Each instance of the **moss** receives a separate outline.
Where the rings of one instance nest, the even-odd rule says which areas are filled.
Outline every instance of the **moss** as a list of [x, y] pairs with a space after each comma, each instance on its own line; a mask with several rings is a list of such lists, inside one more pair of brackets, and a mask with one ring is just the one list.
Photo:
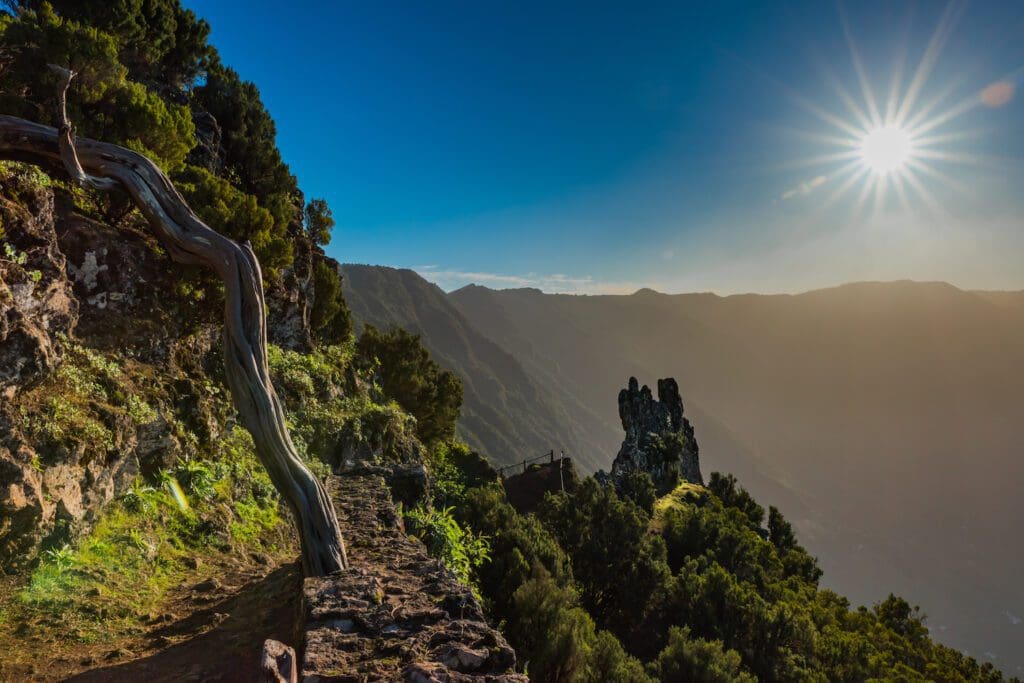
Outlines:
[[20, 407], [23, 428], [35, 440], [44, 444], [59, 445], [74, 449], [81, 448], [85, 454], [102, 454], [117, 447], [113, 425], [121, 416], [134, 425], [147, 424], [158, 418], [157, 412], [142, 394], [143, 382], [130, 379], [130, 374], [122, 369], [120, 359], [113, 353], [101, 353], [61, 337], [65, 349], [64, 360], [53, 375], [23, 398]]
[[233, 508], [239, 521], [231, 523], [230, 530], [233, 539], [247, 546], [264, 546], [263, 540], [266, 536], [266, 532], [278, 526], [282, 521], [277, 505], [262, 505], [256, 501], [252, 499], [245, 501], [238, 501]]

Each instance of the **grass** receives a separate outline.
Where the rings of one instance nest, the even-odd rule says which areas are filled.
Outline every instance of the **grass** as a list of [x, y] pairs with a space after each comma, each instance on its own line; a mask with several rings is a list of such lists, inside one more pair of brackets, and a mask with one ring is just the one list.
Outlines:
[[655, 502], [654, 511], [651, 521], [652, 529], [657, 530], [660, 526], [661, 520], [668, 510], [682, 510], [688, 505], [698, 503], [706, 499], [709, 494], [708, 489], [701, 485], [688, 482], [682, 482], [673, 490], [660, 498]]
[[[347, 376], [355, 351], [350, 339], [347, 344], [325, 347], [307, 355], [285, 350], [273, 345], [268, 346], [268, 359], [275, 387], [280, 390], [286, 410], [286, 420], [297, 451], [318, 476], [327, 471], [319, 455], [334, 451], [339, 441], [344, 439], [352, 443], [368, 443], [372, 450], [388, 453], [396, 446], [407, 443], [415, 433], [415, 421], [394, 401], [373, 400], [366, 391], [358, 390], [343, 393], [342, 389], [351, 383]], [[373, 388], [373, 374], [369, 373], [356, 381]]]
[[143, 394], [144, 382], [133, 380], [122, 368], [118, 358], [112, 353], [103, 354], [62, 337], [65, 348], [64, 360], [52, 377], [21, 399], [22, 426], [37, 443], [61, 445], [71, 448], [81, 446], [87, 454], [102, 455], [116, 447], [116, 435], [109, 425], [109, 415], [125, 415], [133, 425], [147, 424], [157, 419], [158, 414]]
[[[237, 426], [213, 443], [204, 442], [175, 415], [154, 368], [109, 352], [97, 352], [64, 338], [64, 362], [50, 378], [20, 398], [24, 433], [39, 447], [44, 470], [58, 445], [88, 457], [121, 447], [111, 424], [144, 425], [163, 416], [181, 447], [178, 463], [148, 480], [139, 479], [122, 496], [105, 506], [91, 531], [71, 545], [49, 548], [29, 576], [0, 587], [9, 598], [0, 603], [0, 644], [37, 641], [72, 647], [77, 643], [114, 645], [151, 630], [150, 619], [181, 603], [191, 604], [186, 586], [218, 573], [218, 568], [259, 555], [293, 559], [298, 551], [297, 538], [288, 515], [262, 464], [254, 457], [254, 446], [248, 432]], [[352, 383], [346, 373], [353, 351], [351, 343], [305, 356], [271, 347], [270, 359], [275, 381], [281, 385], [297, 446], [316, 474], [326, 473], [327, 465], [308, 455], [348, 434], [374, 440], [401, 439], [412, 432], [413, 421], [396, 404], [375, 402], [362, 387], [370, 380], [360, 379], [359, 388], [346, 395], [339, 389]], [[208, 400], [224, 403], [227, 394], [213, 389], [204, 393]]]
[[251, 438], [238, 427], [221, 443], [217, 461], [184, 463], [172, 472], [164, 472], [155, 486], [140, 481], [105, 508], [94, 530], [74, 545], [46, 550], [26, 583], [4, 608], [3, 625], [86, 643], [111, 642], [143, 631], [149, 615], [159, 611], [171, 590], [194, 578], [196, 565], [212, 569], [219, 559], [256, 552], [292, 556], [296, 550], [292, 530], [282, 514], [279, 499], [261, 465], [253, 458]]

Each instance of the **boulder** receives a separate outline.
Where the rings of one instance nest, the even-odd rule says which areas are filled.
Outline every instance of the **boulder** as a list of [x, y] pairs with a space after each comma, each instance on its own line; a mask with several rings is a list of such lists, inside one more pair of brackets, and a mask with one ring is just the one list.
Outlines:
[[297, 683], [298, 678], [297, 671], [297, 657], [293, 648], [273, 639], [267, 639], [264, 644], [262, 652], [261, 663], [260, 683]]

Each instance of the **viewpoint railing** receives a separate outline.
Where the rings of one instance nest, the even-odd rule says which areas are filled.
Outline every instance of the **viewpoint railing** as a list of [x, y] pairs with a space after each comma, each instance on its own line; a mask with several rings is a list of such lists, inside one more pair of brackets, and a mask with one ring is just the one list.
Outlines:
[[[505, 478], [507, 472], [511, 473], [521, 467], [524, 474], [527, 470], [529, 465], [546, 460], [553, 465], [555, 458], [553, 449], [547, 452], [535, 457], [527, 459], [515, 464], [507, 465], [497, 469], [498, 474], [501, 478]], [[559, 458], [564, 457], [564, 451], [562, 451]]]

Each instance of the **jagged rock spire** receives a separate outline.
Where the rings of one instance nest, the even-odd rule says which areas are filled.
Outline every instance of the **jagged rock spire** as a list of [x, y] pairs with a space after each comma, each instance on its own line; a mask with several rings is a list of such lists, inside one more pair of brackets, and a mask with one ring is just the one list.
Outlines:
[[684, 416], [684, 409], [677, 382], [672, 378], [658, 379], [658, 397], [656, 401], [647, 385], [640, 388], [636, 377], [630, 377], [627, 389], [621, 390], [618, 399], [620, 419], [626, 435], [612, 466], [611, 475], [613, 481], [618, 482], [628, 473], [638, 471], [649, 473], [660, 491], [669, 490], [682, 480], [702, 484], [703, 480], [699, 466], [699, 449], [692, 426]]

